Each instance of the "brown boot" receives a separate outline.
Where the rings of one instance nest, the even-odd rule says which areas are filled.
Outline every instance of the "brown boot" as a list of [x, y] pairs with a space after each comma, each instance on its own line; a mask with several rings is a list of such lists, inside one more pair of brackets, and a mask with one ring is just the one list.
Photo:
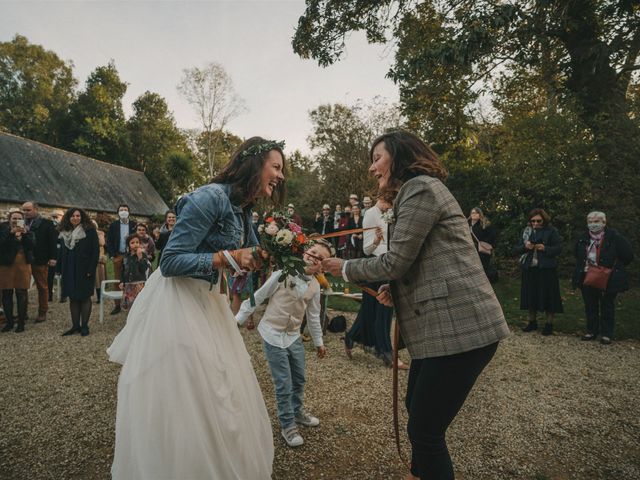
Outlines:
[[46, 319], [46, 312], [44, 313], [39, 313], [37, 318], [36, 319], [34, 323], [41, 323], [45, 321]]

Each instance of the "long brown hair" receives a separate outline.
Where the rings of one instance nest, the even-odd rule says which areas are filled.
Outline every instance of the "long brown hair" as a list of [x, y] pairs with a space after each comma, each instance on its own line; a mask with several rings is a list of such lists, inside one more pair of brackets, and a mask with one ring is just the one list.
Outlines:
[[435, 152], [422, 140], [417, 136], [407, 131], [399, 130], [380, 135], [373, 142], [369, 154], [370, 160], [373, 161], [373, 152], [375, 147], [382, 142], [392, 158], [390, 173], [389, 188], [398, 188], [401, 184], [418, 175], [427, 175], [444, 181], [447, 177], [448, 173]]
[[[233, 185], [230, 198], [235, 205], [251, 206], [260, 189], [262, 169], [269, 152], [274, 150], [280, 153], [283, 159], [282, 173], [286, 176], [286, 163], [284, 154], [280, 145], [276, 142], [267, 140], [257, 136], [248, 139], [234, 152], [230, 161], [219, 174], [212, 179], [211, 183], [225, 183]], [[286, 187], [284, 182], [280, 182], [274, 189], [271, 196], [272, 201], [277, 207], [283, 203], [286, 193]], [[259, 144], [264, 144], [266, 148], [261, 149]]]
[[92, 222], [88, 214], [84, 210], [80, 208], [72, 207], [67, 210], [64, 215], [58, 227], [59, 231], [70, 231], [75, 229], [75, 226], [69, 221], [74, 212], [79, 211], [81, 218], [80, 224], [85, 231], [87, 230], [96, 229]]

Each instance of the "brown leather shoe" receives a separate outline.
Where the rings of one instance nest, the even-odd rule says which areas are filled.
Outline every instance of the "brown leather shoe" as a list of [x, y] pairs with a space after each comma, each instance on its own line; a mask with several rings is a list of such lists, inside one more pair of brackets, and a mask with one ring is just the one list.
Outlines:
[[35, 323], [41, 323], [45, 321], [46, 319], [46, 313], [42, 313], [38, 315], [38, 316], [34, 322]]

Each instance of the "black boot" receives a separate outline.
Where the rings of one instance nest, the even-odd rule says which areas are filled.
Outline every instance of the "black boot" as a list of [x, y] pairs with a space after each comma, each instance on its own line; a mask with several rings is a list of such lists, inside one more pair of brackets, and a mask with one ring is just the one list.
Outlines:
[[73, 326], [72, 328], [66, 331], [61, 335], [63, 336], [67, 336], [72, 335], [78, 333], [80, 333], [81, 330], [79, 326]]
[[552, 335], [553, 331], [553, 328], [552, 323], [545, 323], [542, 333], [543, 336], [547, 336]]
[[15, 330], [15, 333], [20, 333], [25, 331], [24, 322], [18, 322], [17, 326]]
[[12, 331], [14, 327], [14, 323], [13, 319], [11, 319], [7, 318], [4, 326], [0, 331], [1, 332], [7, 332]]
[[538, 327], [537, 322], [538, 321], [530, 321], [522, 330], [523, 332], [527, 332], [536, 331]]

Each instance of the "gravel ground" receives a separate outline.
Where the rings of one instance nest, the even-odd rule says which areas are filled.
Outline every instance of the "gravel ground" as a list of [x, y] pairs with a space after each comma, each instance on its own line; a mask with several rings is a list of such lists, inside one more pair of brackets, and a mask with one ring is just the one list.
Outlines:
[[[577, 337], [560, 335], [545, 338], [537, 334], [516, 333], [502, 343], [493, 362], [487, 367], [447, 435], [458, 479], [468, 480], [499, 479], [640, 479], [640, 341], [620, 341], [609, 347], [582, 343]], [[0, 479], [108, 479], [113, 452], [118, 366], [107, 361], [105, 350], [125, 322], [124, 314], [108, 318], [99, 325], [97, 304], [94, 308], [90, 336], [59, 336], [70, 324], [67, 304], [54, 303], [47, 322], [36, 325], [29, 321], [25, 334], [5, 333], [0, 335], [1, 368], [0, 379]], [[357, 349], [351, 362], [344, 356], [338, 334], [327, 334], [328, 357], [323, 360], [316, 359], [312, 345], [308, 344], [306, 408], [322, 420], [319, 428], [303, 430], [305, 445], [297, 449], [287, 449], [278, 433], [272, 382], [261, 349], [258, 332], [243, 331], [272, 421], [276, 448], [273, 479], [386, 479], [403, 478], [404, 470], [395, 450], [391, 420], [391, 373], [380, 361]], [[401, 390], [406, 386], [406, 373], [401, 371]], [[31, 292], [31, 314], [34, 319], [35, 298]], [[405, 439], [405, 455], [410, 453]]]

